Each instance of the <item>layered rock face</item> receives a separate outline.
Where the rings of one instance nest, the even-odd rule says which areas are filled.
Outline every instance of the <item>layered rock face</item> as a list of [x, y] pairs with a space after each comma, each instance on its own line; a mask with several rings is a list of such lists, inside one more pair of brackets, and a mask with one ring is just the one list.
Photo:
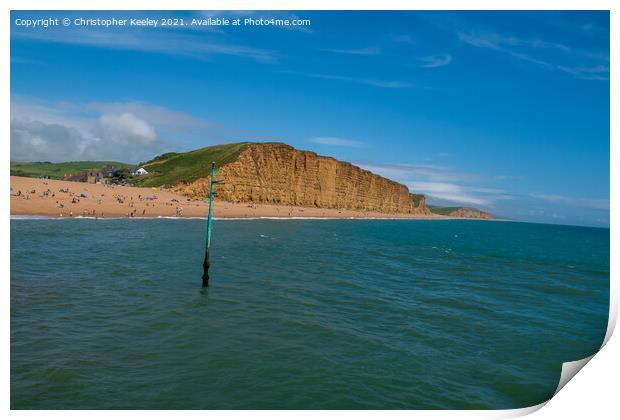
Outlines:
[[[217, 185], [217, 199], [234, 202], [245, 202], [360, 210], [394, 213], [429, 214], [424, 196], [411, 194], [406, 186], [379, 176], [348, 163], [339, 161], [329, 157], [318, 156], [315, 152], [301, 151], [282, 143], [255, 143], [249, 145], [240, 154], [236, 160], [223, 166], [218, 177], [223, 179], [224, 183]], [[204, 198], [208, 196], [209, 178], [202, 178], [190, 184], [178, 187], [180, 192], [193, 198]]]
[[484, 212], [476, 209], [466, 208], [460, 208], [450, 212], [447, 216], [454, 217], [463, 218], [486, 219], [491, 219], [492, 217], [490, 213]]

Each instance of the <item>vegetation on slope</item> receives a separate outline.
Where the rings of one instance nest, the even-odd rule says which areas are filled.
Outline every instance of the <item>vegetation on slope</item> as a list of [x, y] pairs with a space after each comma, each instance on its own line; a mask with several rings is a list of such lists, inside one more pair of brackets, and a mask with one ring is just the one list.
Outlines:
[[412, 194], [413, 198], [414, 205], [417, 207], [421, 206], [420, 205], [421, 200], [424, 198], [424, 195], [420, 194]]
[[94, 169], [100, 170], [104, 165], [110, 165], [118, 169], [130, 168], [134, 165], [119, 162], [109, 161], [77, 161], [75, 162], [52, 163], [50, 162], [10, 162], [10, 176], [36, 177], [34, 178], [47, 177], [51, 179], [62, 179], [65, 174], [74, 174], [79, 171]]
[[[442, 207], [430, 206], [431, 205], [427, 206], [432, 213], [446, 216], [453, 212], [460, 209], [464, 207]], [[478, 210], [476, 209], [470, 208], [472, 209], [470, 210]]]
[[439, 207], [430, 205], [432, 206], [427, 206], [430, 211], [435, 214], [447, 216], [461, 217], [470, 218], [492, 218], [491, 214], [472, 207]]
[[133, 178], [132, 182], [136, 185], [141, 186], [173, 186], [182, 183], [189, 183], [203, 177], [207, 177], [210, 173], [211, 166], [211, 162], [215, 162], [218, 168], [237, 159], [238, 155], [251, 143], [245, 142], [206, 147], [192, 151], [183, 153], [178, 153], [172, 152], [161, 155], [145, 163], [141, 164], [150, 174]]

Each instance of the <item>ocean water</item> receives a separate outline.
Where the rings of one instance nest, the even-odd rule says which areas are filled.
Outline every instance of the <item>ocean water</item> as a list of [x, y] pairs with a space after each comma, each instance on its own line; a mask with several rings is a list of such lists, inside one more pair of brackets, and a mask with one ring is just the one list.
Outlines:
[[11, 220], [11, 408], [16, 409], [249, 409], [376, 409], [484, 409], [517, 408], [537, 404], [551, 397], [558, 383], [562, 362], [588, 357], [600, 347], [607, 327], [609, 296], [609, 230], [589, 228], [504, 222], [396, 220], [224, 220], [214, 222], [211, 279], [209, 290], [200, 289], [205, 220]]

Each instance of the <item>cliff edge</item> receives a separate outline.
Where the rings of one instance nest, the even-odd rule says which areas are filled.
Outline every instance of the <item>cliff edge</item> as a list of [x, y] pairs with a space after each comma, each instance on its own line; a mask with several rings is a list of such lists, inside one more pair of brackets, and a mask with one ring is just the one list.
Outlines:
[[450, 217], [458, 218], [462, 218], [481, 219], [488, 220], [493, 218], [491, 214], [480, 210], [475, 208], [465, 207], [442, 207], [430, 206], [429, 209], [431, 213], [445, 216]]
[[[191, 198], [207, 198], [210, 177], [205, 175], [212, 159], [219, 167], [217, 178], [225, 181], [217, 186], [217, 198], [232, 202], [264, 203], [285, 205], [386, 212], [390, 213], [431, 214], [422, 195], [410, 193], [406, 186], [364, 170], [354, 165], [308, 151], [301, 151], [283, 143], [237, 143], [232, 145], [216, 146], [182, 154], [166, 154], [143, 165], [151, 174], [143, 180], [142, 185], [162, 185], [162, 180], [171, 180], [169, 172], [175, 170], [180, 174], [179, 166], [190, 157], [193, 162], [202, 156], [201, 171], [185, 169], [175, 185], [175, 190]], [[163, 172], [167, 167], [168, 173]]]

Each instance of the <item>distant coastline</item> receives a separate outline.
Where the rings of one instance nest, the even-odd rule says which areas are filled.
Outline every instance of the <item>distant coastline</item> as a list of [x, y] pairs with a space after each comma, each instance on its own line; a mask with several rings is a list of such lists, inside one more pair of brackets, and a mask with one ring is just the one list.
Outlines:
[[205, 200], [209, 194], [211, 161], [218, 167], [216, 178], [221, 181], [216, 188], [217, 199], [214, 212], [221, 217], [336, 218], [390, 219], [395, 218], [436, 219], [441, 218], [468, 219], [492, 219], [491, 214], [474, 208], [428, 206], [424, 195], [411, 192], [407, 186], [349, 163], [295, 148], [284, 143], [269, 143], [243, 142], [211, 146], [187, 152], [169, 152], [137, 165], [111, 161], [53, 162], [11, 162], [11, 214], [25, 214], [64, 217], [88, 216], [93, 217], [201, 217], [207, 213]]
[[[164, 188], [154, 188], [119, 186], [11, 176], [11, 202], [10, 209], [11, 216], [27, 216], [53, 218], [180, 218], [205, 218], [207, 213], [207, 203], [202, 200], [193, 200]], [[229, 219], [246, 219], [267, 218], [290, 219], [396, 219], [445, 220], [464, 218], [435, 214], [424, 215], [401, 213], [387, 213], [368, 211], [246, 203], [233, 203], [222, 201], [215, 201], [214, 214], [216, 218]]]

